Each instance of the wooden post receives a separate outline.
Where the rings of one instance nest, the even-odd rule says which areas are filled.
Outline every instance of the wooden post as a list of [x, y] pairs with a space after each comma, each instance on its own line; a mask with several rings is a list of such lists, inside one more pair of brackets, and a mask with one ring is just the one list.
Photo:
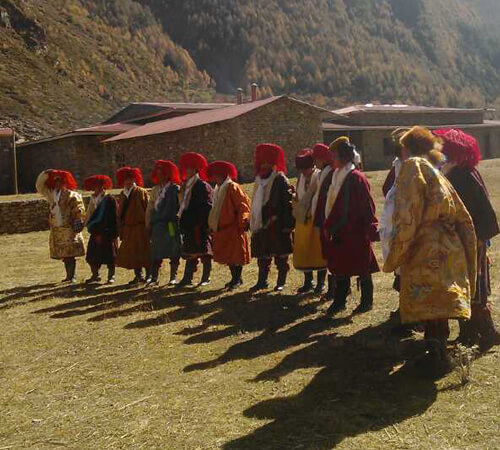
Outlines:
[[13, 148], [12, 152], [13, 158], [13, 190], [15, 195], [19, 194], [18, 183], [18, 173], [17, 156], [16, 139], [16, 135], [15, 130], [16, 129], [12, 128], [12, 142]]

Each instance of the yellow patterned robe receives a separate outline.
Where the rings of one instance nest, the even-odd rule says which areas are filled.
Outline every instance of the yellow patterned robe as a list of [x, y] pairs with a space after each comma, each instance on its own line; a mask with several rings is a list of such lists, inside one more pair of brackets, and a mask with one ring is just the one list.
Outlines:
[[390, 249], [384, 268], [384, 272], [392, 272], [400, 267], [401, 275], [400, 309], [403, 323], [419, 322], [438, 319], [470, 319], [470, 301], [474, 294], [476, 282], [476, 235], [471, 217], [454, 189], [445, 177], [439, 172], [424, 158], [410, 158], [404, 164], [397, 182], [396, 203], [393, 219], [394, 227], [390, 242]]

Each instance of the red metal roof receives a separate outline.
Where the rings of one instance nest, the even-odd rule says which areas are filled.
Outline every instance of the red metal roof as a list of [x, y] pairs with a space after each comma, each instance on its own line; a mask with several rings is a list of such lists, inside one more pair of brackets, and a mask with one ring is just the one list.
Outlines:
[[[239, 105], [235, 105], [213, 110], [208, 110], [163, 120], [146, 124], [140, 127], [105, 140], [106, 143], [154, 135], [167, 133], [209, 124], [233, 119], [271, 103], [287, 96], [275, 96], [269, 98]], [[336, 114], [315, 106], [306, 103], [296, 99], [293, 100], [321, 110], [326, 114], [332, 116]]]
[[72, 132], [75, 133], [87, 133], [108, 134], [106, 133], [115, 134], [125, 132], [133, 129], [138, 127], [138, 125], [123, 123], [112, 123], [114, 124], [102, 125], [97, 125], [89, 127], [77, 129]]
[[0, 137], [8, 137], [13, 136], [14, 132], [14, 130], [10, 128], [0, 128]]

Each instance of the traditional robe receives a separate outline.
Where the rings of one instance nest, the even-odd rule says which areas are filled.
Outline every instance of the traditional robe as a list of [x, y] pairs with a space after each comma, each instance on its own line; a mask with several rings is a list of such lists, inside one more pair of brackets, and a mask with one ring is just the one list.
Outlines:
[[[262, 203], [259, 207], [260, 211], [260, 219], [258, 224], [252, 226], [251, 249], [253, 258], [269, 258], [275, 256], [285, 256], [293, 253], [292, 240], [292, 231], [295, 225], [292, 209], [293, 189], [288, 179], [282, 172], [270, 174], [273, 179], [267, 187], [268, 191], [264, 195]], [[252, 217], [251, 221], [255, 223], [254, 206], [252, 202]], [[257, 184], [254, 190], [253, 203], [256, 199]]]
[[487, 304], [490, 288], [489, 266], [488, 262], [486, 249], [488, 241], [500, 233], [497, 217], [489, 198], [489, 195], [483, 180], [479, 172], [475, 168], [471, 169], [467, 168], [455, 167], [450, 172], [447, 177], [457, 192], [472, 218], [474, 225], [478, 242], [478, 266], [476, 295], [473, 301], [476, 304], [483, 305]]
[[79, 257], [84, 256], [85, 252], [83, 236], [81, 230], [85, 214], [85, 208], [82, 197], [79, 193], [65, 189], [61, 190], [59, 194], [46, 186], [46, 175], [43, 171], [37, 179], [36, 186], [37, 192], [43, 196], [49, 203], [50, 209], [49, 219], [50, 233], [49, 239], [50, 257], [54, 259], [61, 259]]
[[150, 256], [150, 247], [149, 236], [146, 227], [146, 214], [149, 198], [148, 192], [144, 189], [135, 185], [127, 198], [124, 191], [122, 191], [119, 198], [119, 232], [121, 240], [121, 244], [118, 251], [116, 266], [128, 269], [139, 269], [144, 267], [149, 268], [151, 263]]
[[152, 189], [150, 199], [147, 210], [147, 224], [151, 231], [151, 253], [153, 261], [160, 261], [164, 259], [178, 260], [181, 255], [181, 238], [178, 218], [177, 216], [179, 209], [179, 186], [175, 184], [170, 184], [164, 188], [161, 186], [156, 186]]
[[400, 311], [403, 324], [442, 319], [469, 319], [471, 314], [470, 299], [474, 296], [476, 277], [476, 238], [472, 220], [460, 198], [447, 179], [424, 158], [414, 157], [404, 162], [402, 170], [396, 182], [396, 204], [393, 218], [394, 230], [390, 245], [390, 251], [384, 266], [384, 272], [392, 272], [400, 267], [401, 273]]
[[203, 256], [212, 254], [212, 239], [209, 231], [208, 222], [208, 217], [212, 207], [213, 201], [213, 190], [210, 185], [197, 177], [190, 189], [188, 202], [186, 199], [186, 188], [189, 181], [185, 183], [180, 194], [183, 198], [184, 206], [181, 212], [180, 221], [180, 226], [183, 239], [182, 252], [182, 256], [187, 258]]
[[104, 265], [114, 265], [116, 260], [117, 252], [118, 223], [117, 210], [117, 202], [111, 194], [106, 194], [96, 207], [95, 200], [91, 199], [87, 213], [86, 224], [87, 229], [90, 235], [90, 239], [88, 245], [86, 260], [88, 264], [97, 266]]
[[334, 276], [346, 277], [356, 276], [365, 277], [380, 270], [371, 244], [378, 239], [378, 223], [375, 213], [375, 205], [370, 192], [370, 186], [364, 174], [355, 168], [347, 174], [332, 206], [323, 228], [325, 247], [328, 260], [328, 268]]
[[319, 189], [313, 202], [312, 208], [312, 212], [314, 219], [314, 225], [320, 232], [322, 255], [325, 260], [327, 259], [327, 240], [323, 232], [323, 229], [325, 221], [325, 208], [328, 191], [332, 181], [333, 174], [333, 170], [331, 166], [327, 166], [321, 170], [320, 174]]
[[242, 266], [250, 263], [250, 252], [247, 231], [249, 226], [250, 214], [250, 201], [248, 197], [244, 192], [240, 185], [228, 178], [217, 190], [213, 208], [209, 217], [209, 223], [212, 229], [213, 235], [213, 251], [214, 261], [223, 264], [233, 266]]
[[293, 210], [296, 223], [294, 242], [293, 264], [296, 269], [303, 271], [309, 271], [326, 269], [327, 265], [327, 261], [323, 258], [321, 240], [321, 230], [314, 225], [312, 208], [314, 197], [319, 189], [320, 170], [315, 170], [309, 178], [301, 174], [298, 179], [296, 193]]

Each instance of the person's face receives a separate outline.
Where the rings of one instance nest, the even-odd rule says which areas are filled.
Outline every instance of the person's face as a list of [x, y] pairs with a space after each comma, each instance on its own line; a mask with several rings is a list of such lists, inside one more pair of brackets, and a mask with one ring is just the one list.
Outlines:
[[227, 178], [220, 175], [215, 175], [213, 178], [213, 179], [218, 186], [222, 185], [226, 179]]
[[97, 184], [94, 190], [94, 194], [92, 194], [96, 197], [100, 195], [100, 194], [104, 192], [104, 188], [102, 184], [99, 184], [98, 186]]
[[301, 169], [300, 172], [302, 175], [306, 177], [310, 177], [312, 175], [313, 169], [314, 168], [308, 168], [306, 169]]
[[335, 169], [340, 169], [345, 166], [345, 162], [340, 159], [339, 156], [338, 152], [334, 152], [334, 160], [333, 165]]
[[267, 162], [265, 162], [261, 164], [261, 172], [264, 173], [268, 173], [272, 171], [273, 167], [273, 165]]
[[168, 182], [169, 178], [167, 172], [164, 170], [159, 170], [158, 173], [158, 179], [161, 185], [165, 185]]
[[194, 168], [188, 167], [186, 170], [186, 174], [188, 178], [190, 178], [194, 176], [197, 172]]
[[323, 160], [315, 158], [314, 161], [315, 166], [319, 169], [321, 170], [326, 166], [326, 162]]
[[54, 182], [54, 187], [56, 191], [62, 190], [63, 186], [61, 179], [57, 178]]
[[132, 187], [135, 181], [133, 177], [126, 177], [124, 181], [124, 187], [127, 189], [133, 188]]

